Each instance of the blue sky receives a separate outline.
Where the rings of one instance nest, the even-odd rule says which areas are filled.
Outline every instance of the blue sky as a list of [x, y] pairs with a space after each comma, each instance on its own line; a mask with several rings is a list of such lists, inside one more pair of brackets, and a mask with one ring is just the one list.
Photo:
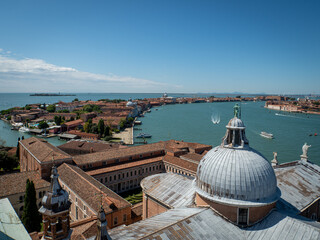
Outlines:
[[27, 1], [0, 1], [0, 92], [188, 92], [219, 93], [230, 92], [290, 94], [301, 93], [320, 93], [320, 1], [213, 1], [166, 0], [90, 1], [51, 1], [47, 0]]

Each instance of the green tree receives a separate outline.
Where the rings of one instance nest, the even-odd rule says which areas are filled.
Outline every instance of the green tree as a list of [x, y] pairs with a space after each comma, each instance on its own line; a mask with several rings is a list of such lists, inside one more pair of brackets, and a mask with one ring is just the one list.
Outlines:
[[61, 125], [62, 119], [62, 117], [60, 116], [54, 116], [54, 121], [56, 124], [57, 125]]
[[19, 158], [20, 149], [19, 144], [20, 138], [18, 138], [17, 146], [16, 153], [16, 157]]
[[76, 98], [71, 102], [75, 102], [79, 101], [78, 98]]
[[73, 116], [71, 116], [70, 119], [70, 121], [74, 121], [75, 120]]
[[91, 132], [92, 124], [92, 119], [89, 119], [84, 125], [84, 130], [86, 133], [90, 133]]
[[41, 217], [38, 211], [36, 200], [36, 193], [33, 181], [28, 180], [27, 178], [26, 187], [26, 191], [24, 201], [24, 209], [22, 217], [22, 221], [24, 225], [29, 233], [35, 231], [39, 232], [41, 228]]
[[120, 129], [123, 129], [126, 125], [127, 121], [125, 119], [121, 119], [120, 124], [119, 122]]
[[55, 112], [56, 108], [54, 104], [50, 105], [49, 105], [46, 110], [49, 112]]
[[95, 112], [99, 112], [101, 110], [100, 106], [96, 105], [93, 105], [92, 110]]
[[91, 128], [91, 133], [98, 134], [98, 128], [97, 124], [93, 124]]
[[106, 136], [110, 136], [110, 127], [109, 126], [105, 126], [104, 133], [105, 138]]
[[50, 126], [46, 123], [48, 122], [42, 121], [40, 122], [39, 123], [38, 128], [40, 129], [44, 129], [49, 127]]
[[27, 105], [25, 107], [26, 110], [30, 110], [31, 108], [31, 106]]
[[88, 104], [87, 106], [86, 104], [83, 108], [83, 111], [88, 112], [92, 112], [93, 110], [93, 109], [92, 105]]
[[7, 151], [0, 151], [0, 168], [3, 168], [5, 172], [6, 171], [11, 171], [19, 165], [18, 160], [16, 157], [9, 156]]
[[103, 119], [100, 119], [98, 123], [98, 133], [100, 137], [102, 137], [104, 133], [105, 129], [105, 127]]

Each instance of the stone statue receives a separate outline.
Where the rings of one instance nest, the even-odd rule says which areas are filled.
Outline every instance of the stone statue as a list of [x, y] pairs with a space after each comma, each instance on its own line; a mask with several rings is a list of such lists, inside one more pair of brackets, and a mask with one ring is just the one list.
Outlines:
[[277, 160], [277, 152], [273, 152], [274, 160], [278, 161]]
[[312, 145], [307, 145], [307, 143], [306, 143], [302, 146], [302, 150], [303, 154], [300, 156], [307, 158], [308, 156], [307, 155], [309, 146], [310, 148], [311, 146]]
[[235, 104], [234, 109], [234, 117], [241, 118], [241, 107], [237, 104]]
[[273, 160], [271, 161], [271, 165], [274, 166], [278, 165], [277, 154], [277, 152], [273, 152], [273, 156], [274, 156]]

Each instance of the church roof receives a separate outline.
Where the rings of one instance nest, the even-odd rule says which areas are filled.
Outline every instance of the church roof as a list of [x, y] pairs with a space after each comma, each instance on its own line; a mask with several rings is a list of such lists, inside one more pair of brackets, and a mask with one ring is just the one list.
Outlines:
[[190, 178], [181, 175], [170, 173], [164, 173], [160, 174], [152, 175], [143, 179], [141, 183], [141, 187], [146, 194], [156, 199], [163, 204], [170, 208], [184, 207], [192, 205], [194, 200], [195, 190], [192, 185], [192, 182]]
[[135, 239], [155, 239], [159, 240], [170, 239], [197, 239], [201, 240], [206, 239], [210, 240], [215, 239], [227, 239], [252, 240], [256, 239], [267, 240], [271, 239], [275, 240], [292, 239], [320, 239], [320, 224], [315, 222], [309, 221], [302, 217], [291, 217], [277, 210], [272, 211], [265, 219], [251, 227], [245, 228], [241, 228], [227, 221], [209, 208], [177, 208], [155, 216], [127, 226], [121, 226], [110, 230], [109, 233], [113, 240], [120, 239], [126, 240]]
[[320, 166], [304, 161], [299, 161], [292, 164], [291, 162], [289, 166], [286, 164], [280, 165], [275, 169], [275, 173], [277, 177], [278, 182], [278, 186], [281, 190], [282, 195], [280, 201], [296, 213], [301, 211], [307, 206], [315, 200], [320, 198]]
[[226, 148], [218, 146], [207, 153], [200, 162], [198, 167], [196, 180], [197, 192], [202, 196], [211, 200], [225, 203], [250, 206], [248, 205], [264, 205], [276, 201], [279, 197], [280, 193], [277, 187], [277, 183], [274, 171], [270, 164], [261, 154], [250, 148], [240, 149]]

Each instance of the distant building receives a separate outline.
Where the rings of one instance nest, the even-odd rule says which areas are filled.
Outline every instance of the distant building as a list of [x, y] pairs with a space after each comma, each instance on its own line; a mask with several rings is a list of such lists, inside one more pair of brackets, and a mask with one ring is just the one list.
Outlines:
[[61, 132], [67, 132], [65, 131], [69, 132], [68, 131], [82, 128], [83, 121], [80, 119], [72, 121], [69, 122], [66, 122], [62, 124], [61, 125]]

